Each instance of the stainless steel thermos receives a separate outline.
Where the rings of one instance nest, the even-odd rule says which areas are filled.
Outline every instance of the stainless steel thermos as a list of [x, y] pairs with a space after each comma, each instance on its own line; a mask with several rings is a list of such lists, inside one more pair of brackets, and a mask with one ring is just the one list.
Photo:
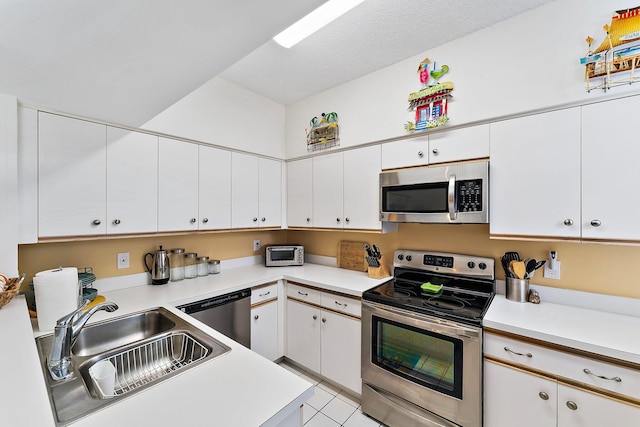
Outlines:
[[[162, 249], [162, 245], [160, 245], [159, 250], [154, 252], [146, 253], [144, 257], [144, 262], [148, 272], [151, 274], [152, 284], [155, 285], [159, 285], [168, 283], [170, 276], [170, 266], [169, 255], [167, 251]], [[147, 263], [149, 255], [151, 258], [151, 266]]]

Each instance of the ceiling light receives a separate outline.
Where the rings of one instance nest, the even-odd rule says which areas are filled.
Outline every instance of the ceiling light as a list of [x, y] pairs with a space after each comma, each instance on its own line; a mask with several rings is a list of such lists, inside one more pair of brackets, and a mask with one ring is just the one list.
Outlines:
[[291, 47], [339, 17], [364, 1], [365, 0], [329, 0], [321, 6], [310, 13], [273, 38], [277, 43], [286, 48]]

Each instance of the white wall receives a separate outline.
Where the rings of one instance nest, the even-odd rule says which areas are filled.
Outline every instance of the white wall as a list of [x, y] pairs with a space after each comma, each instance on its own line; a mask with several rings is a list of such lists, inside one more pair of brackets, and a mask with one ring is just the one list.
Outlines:
[[284, 138], [285, 106], [218, 77], [211, 80], [158, 115], [145, 124], [140, 128], [210, 143], [221, 146], [242, 150], [279, 158], [284, 158]]
[[0, 272], [10, 277], [16, 277], [18, 272], [18, 221], [17, 208], [18, 204], [17, 187], [17, 97], [0, 94]]
[[[360, 78], [287, 106], [286, 111], [286, 158], [293, 158], [308, 154], [306, 150], [305, 128], [309, 128], [309, 119], [324, 112], [336, 111], [339, 116], [341, 148], [406, 135], [403, 125], [414, 116], [406, 111], [408, 94], [421, 89], [416, 72], [419, 63], [425, 57], [450, 67], [450, 72], [439, 80], [454, 82], [453, 100], [449, 107], [450, 126], [574, 102], [590, 101], [603, 96], [602, 92], [586, 93], [583, 77], [585, 68], [579, 64], [579, 58], [585, 55], [588, 49], [585, 38], [591, 34], [596, 48], [604, 38], [603, 24], [608, 24], [614, 10], [638, 6], [638, 0], [620, 0], [614, 3], [597, 0], [558, 0], [533, 10]], [[640, 84], [613, 88], [607, 95], [640, 91]]]

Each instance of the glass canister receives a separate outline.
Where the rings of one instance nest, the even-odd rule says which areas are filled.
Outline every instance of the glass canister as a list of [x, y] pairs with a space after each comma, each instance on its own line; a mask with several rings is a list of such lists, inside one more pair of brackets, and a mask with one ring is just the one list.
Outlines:
[[197, 275], [200, 276], [205, 276], [209, 274], [208, 265], [209, 257], [207, 256], [202, 256], [197, 258]]
[[184, 262], [185, 278], [189, 279], [197, 277], [197, 253], [184, 253]]
[[208, 266], [209, 270], [209, 274], [216, 274], [220, 273], [220, 261], [218, 260], [209, 260]]
[[175, 282], [185, 279], [184, 262], [184, 255], [185, 249], [181, 248], [175, 248], [170, 251], [170, 280]]

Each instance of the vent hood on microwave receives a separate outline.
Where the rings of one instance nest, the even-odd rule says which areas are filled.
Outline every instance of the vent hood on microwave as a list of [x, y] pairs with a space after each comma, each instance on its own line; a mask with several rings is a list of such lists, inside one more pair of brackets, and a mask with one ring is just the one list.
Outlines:
[[489, 161], [473, 162], [384, 171], [380, 175], [380, 219], [384, 222], [407, 223], [442, 223], [451, 224], [474, 223], [488, 223], [489, 194]]

